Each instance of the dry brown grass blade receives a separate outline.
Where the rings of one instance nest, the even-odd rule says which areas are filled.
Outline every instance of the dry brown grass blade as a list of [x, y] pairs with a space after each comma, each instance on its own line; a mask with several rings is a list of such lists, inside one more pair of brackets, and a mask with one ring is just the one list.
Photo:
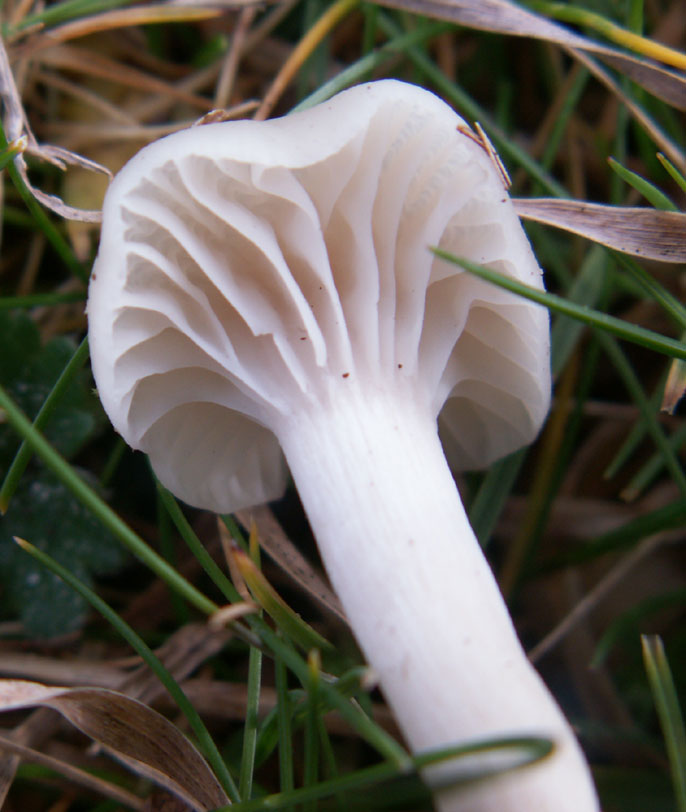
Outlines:
[[655, 95], [679, 109], [686, 109], [686, 77], [581, 36], [561, 25], [505, 0], [377, 0], [380, 5], [407, 10], [417, 14], [458, 23], [471, 28], [509, 35], [530, 37], [544, 40], [571, 48], [594, 53]]
[[[26, 719], [11, 731], [12, 741], [26, 746], [40, 744], [48, 739], [55, 731], [59, 723], [59, 716], [49, 708], [38, 708]], [[0, 809], [4, 809], [4, 804], [7, 793], [11, 787], [21, 759], [15, 755], [5, 753], [0, 756]]]
[[21, 23], [26, 15], [29, 14], [33, 5], [33, 0], [19, 0], [13, 7], [7, 8], [8, 4], [7, 3], [3, 9], [3, 13], [4, 21], [8, 28], [12, 29]]
[[288, 537], [269, 508], [265, 505], [237, 512], [236, 516], [242, 525], [249, 531], [253, 520], [257, 528], [261, 546], [276, 563], [298, 584], [322, 606], [342, 621], [347, 623], [340, 601], [308, 561]]
[[14, 710], [37, 706], [50, 707], [59, 712], [85, 734], [100, 744], [118, 759], [135, 771], [182, 798], [197, 812], [201, 812], [228, 804], [229, 800], [203, 758], [187, 738], [164, 717], [136, 700], [106, 689], [49, 687], [38, 683], [15, 680], [0, 681], [0, 710]]
[[[134, 8], [119, 9], [81, 18], [42, 32], [31, 40], [24, 55], [32, 55], [45, 48], [98, 32], [145, 24], [196, 22], [217, 17], [224, 13], [222, 9], [211, 6], [188, 7], [165, 5], [147, 5]], [[242, 6], [255, 0], [247, 0], [245, 3], [237, 1], [236, 6]]]
[[78, 105], [77, 109], [85, 109], [110, 123], [115, 122], [120, 125], [133, 126], [138, 124], [137, 120], [129, 114], [116, 101], [111, 100], [81, 84], [70, 80], [53, 71], [42, 70], [38, 69], [33, 74], [34, 81], [41, 84], [58, 90], [71, 100], [73, 106]]
[[14, 781], [15, 775], [21, 759], [16, 755], [5, 752], [0, 755], [0, 809], [3, 809], [7, 795]]
[[[132, 657], [130, 663], [109, 662], [71, 657], [67, 659], [30, 654], [3, 651], [0, 657], [0, 672], [1, 676], [38, 682], [43, 681], [70, 687], [88, 685], [92, 687], [109, 688], [148, 704], [153, 704], [166, 690], [151, 670], [137, 657]], [[188, 623], [177, 630], [154, 652], [178, 682], [182, 682], [204, 663], [219, 652], [233, 636], [231, 630], [213, 628], [208, 623]], [[125, 670], [133, 666], [133, 670]]]
[[256, 16], [257, 10], [255, 6], [244, 9], [240, 14], [233, 33], [231, 43], [223, 60], [222, 67], [215, 90], [213, 102], [214, 107], [221, 109], [227, 107], [232, 96], [238, 74], [240, 62], [247, 36]]
[[[186, 104], [205, 113], [211, 108], [211, 101], [144, 72], [86, 48], [70, 45], [57, 45], [42, 52], [37, 58], [43, 65], [83, 75], [104, 79], [139, 90], [154, 93]], [[21, 49], [16, 54], [17, 59], [23, 55]]]
[[[188, 623], [178, 629], [155, 651], [156, 655], [170, 672], [177, 682], [182, 682], [201, 665], [224, 648], [233, 636], [231, 629], [216, 629], [209, 624], [199, 623]], [[152, 704], [165, 690], [158, 678], [145, 664], [141, 664], [134, 672], [130, 674], [117, 686], [118, 690], [147, 704]]]
[[[659, 127], [638, 103], [633, 101], [624, 91], [619, 82], [615, 81], [614, 77], [587, 54], [577, 49], [569, 48], [568, 53], [592, 73], [597, 80], [607, 88], [622, 102], [655, 142], [659, 149], [667, 155], [674, 164], [686, 170], [686, 160], [683, 153], [677, 145], [665, 135]], [[686, 86], [681, 92], [684, 99], [686, 99]]]
[[32, 654], [3, 651], [0, 660], [0, 674], [5, 677], [60, 684], [64, 686], [81, 685], [85, 684], [106, 688], [119, 689], [125, 677], [121, 669], [109, 663], [75, 658], [65, 659]]
[[636, 256], [663, 262], [677, 263], [686, 262], [686, 214], [645, 208], [618, 207], [581, 201], [550, 198], [515, 199], [515, 209], [520, 217], [562, 229], [582, 236], [616, 250]]
[[136, 810], [143, 810], [145, 802], [137, 796], [119, 787], [78, 768], [72, 766], [66, 762], [17, 743], [7, 737], [0, 735], [0, 750], [21, 758], [22, 760], [38, 764], [51, 770], [69, 780], [104, 797], [110, 798], [128, 808]]
[[629, 572], [641, 562], [648, 557], [662, 544], [674, 538], [680, 538], [681, 531], [662, 533], [647, 537], [637, 546], [618, 561], [550, 632], [535, 646], [528, 653], [529, 658], [532, 663], [536, 663], [565, 638], [582, 620], [586, 618], [611, 591], [625, 580]]
[[[45, 133], [58, 138], [71, 146], [77, 144], [89, 145], [96, 144], [105, 144], [109, 146], [113, 141], [123, 146], [124, 142], [141, 142], [138, 148], [143, 144], [148, 143], [178, 130], [187, 128], [196, 123], [196, 119], [188, 119], [157, 125], [139, 125], [123, 126], [104, 123], [84, 124], [65, 121], [53, 121], [44, 126]], [[254, 105], [248, 108], [254, 110]], [[131, 156], [127, 155], [126, 160]]]

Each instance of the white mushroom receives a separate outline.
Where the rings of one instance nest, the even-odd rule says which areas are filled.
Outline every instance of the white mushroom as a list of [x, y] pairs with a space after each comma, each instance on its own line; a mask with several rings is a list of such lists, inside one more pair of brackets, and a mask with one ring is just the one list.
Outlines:
[[456, 129], [465, 123], [434, 94], [398, 81], [382, 81], [353, 88], [306, 112], [267, 122], [240, 121], [198, 127], [169, 136], [142, 150], [117, 176], [106, 197], [102, 238], [89, 293], [90, 343], [98, 392], [115, 427], [132, 446], [148, 453], [161, 482], [189, 504], [225, 513], [280, 496], [286, 483], [282, 449], [319, 546], [323, 561], [361, 647], [411, 747], [419, 751], [474, 738], [526, 734], [549, 736], [557, 743], [554, 755], [533, 767], [507, 774], [465, 795], [444, 790], [436, 795], [439, 809], [469, 812], [588, 812], [599, 809], [587, 765], [566, 720], [521, 648], [498, 588], [467, 520], [437, 433], [438, 413], [451, 434], [451, 458], [466, 467], [482, 466], [533, 440], [547, 411], [550, 391], [547, 311], [487, 284], [432, 255], [431, 244], [541, 287], [541, 274], [508, 196], [485, 150]]

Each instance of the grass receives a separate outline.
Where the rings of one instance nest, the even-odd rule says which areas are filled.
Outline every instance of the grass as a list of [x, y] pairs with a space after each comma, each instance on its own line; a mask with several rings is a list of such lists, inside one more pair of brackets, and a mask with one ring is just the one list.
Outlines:
[[[86, 361], [84, 286], [97, 247], [97, 226], [65, 221], [38, 202], [12, 161], [27, 144], [9, 121], [0, 139], [0, 165], [5, 168], [0, 265], [0, 500], [7, 516], [0, 520], [0, 677], [64, 683], [68, 662], [75, 685], [113, 685], [168, 713], [197, 744], [237, 810], [427, 810], [432, 803], [418, 776], [423, 762], [408, 754], [379, 695], [373, 693], [348, 629], [301, 585], [296, 566], [281, 568], [255, 548], [272, 531], [263, 523], [246, 543], [235, 520], [225, 517], [241, 551], [222, 547], [213, 517], [184, 508], [156, 482], [144, 460], [125, 449], [102, 418], [86, 428], [73, 395]], [[508, 35], [484, 19], [479, 30], [449, 20], [421, 16], [399, 1], [393, 9], [351, 0], [292, 0], [263, 9], [168, 11], [154, 2], [143, 12], [127, 1], [71, 0], [46, 5], [5, 1], [1, 26], [21, 104], [39, 143], [57, 145], [115, 169], [161, 130], [185, 127], [223, 99], [240, 115], [271, 116], [314, 105], [353, 83], [390, 75], [427, 86], [488, 133], [513, 178], [512, 196], [549, 196], [684, 212], [686, 135], [680, 112], [654, 94], [648, 58], [662, 58], [677, 78], [686, 41], [672, 20], [681, 0], [534, 5], [539, 13], [599, 42], [629, 49], [639, 65], [638, 84], [611, 66], [612, 87], [598, 79], [597, 63], [579, 65], [559, 44]], [[531, 291], [457, 258], [469, 271], [538, 300], [551, 310], [555, 396], [548, 424], [533, 447], [458, 480], [473, 524], [502, 585], [522, 639], [577, 729], [593, 765], [604, 812], [657, 811], [686, 810], [683, 721], [679, 703], [686, 687], [685, 583], [680, 558], [686, 500], [684, 417], [659, 410], [678, 399], [686, 357], [680, 266], [624, 257], [586, 239], [531, 223], [528, 233], [546, 274], [547, 295]], [[78, 543], [123, 545], [132, 554], [123, 568], [82, 570], [64, 559], [64, 533], [44, 501], [31, 508], [31, 495], [57, 481], [71, 510], [85, 510], [94, 523]], [[3, 788], [16, 810], [100, 809], [93, 787], [25, 762]], [[40, 153], [25, 153], [32, 183], [80, 209], [100, 207], [101, 177], [77, 166], [62, 175]], [[85, 745], [73, 732], [1, 716], [4, 732], [22, 724], [24, 745], [59, 754], [65, 764], [83, 765]], [[523, 738], [515, 731], [511, 741], [466, 743], [427, 757], [442, 760], [507, 747], [523, 762], [546, 756], [548, 742]], [[287, 539], [317, 559], [295, 494], [275, 506]], [[86, 761], [89, 770], [145, 798], [151, 786], [99, 756]], [[169, 693], [129, 679], [132, 651], [147, 662]], [[72, 341], [70, 363], [50, 363], [51, 339]], [[28, 315], [44, 352], [40, 363], [28, 362], [33, 339], [18, 314]], [[85, 602], [74, 608], [48, 572], [66, 580]], [[65, 616], [64, 634], [45, 638], [46, 619]], [[11, 540], [20, 521], [36, 530], [16, 550]], [[22, 594], [6, 573], [26, 581], [24, 605], [9, 595]], [[27, 587], [38, 578], [47, 590], [35, 599]], [[54, 433], [80, 437], [63, 450]], [[197, 628], [187, 649], [180, 632]], [[47, 39], [59, 26], [60, 47]]]

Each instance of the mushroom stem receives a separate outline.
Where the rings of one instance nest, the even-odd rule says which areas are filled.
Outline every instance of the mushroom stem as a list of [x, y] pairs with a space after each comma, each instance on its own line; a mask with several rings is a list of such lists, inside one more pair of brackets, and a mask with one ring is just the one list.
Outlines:
[[318, 544], [321, 557], [359, 643], [413, 751], [495, 736], [538, 735], [553, 739], [557, 749], [541, 763], [501, 776], [467, 792], [443, 790], [435, 798], [440, 812], [591, 812], [599, 807], [585, 760], [567, 721], [523, 651], [494, 578], [470, 526], [442, 450], [432, 409], [417, 398], [416, 382], [405, 385], [401, 379], [386, 387], [358, 385], [354, 372], [331, 391], [325, 405], [302, 409], [279, 422], [275, 427]]

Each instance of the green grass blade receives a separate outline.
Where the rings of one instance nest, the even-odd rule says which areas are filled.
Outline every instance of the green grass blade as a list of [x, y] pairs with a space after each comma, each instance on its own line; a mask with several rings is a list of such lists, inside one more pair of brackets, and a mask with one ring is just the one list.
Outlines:
[[26, 212], [22, 209], [17, 208], [9, 204], [3, 205], [3, 217], [4, 223], [22, 228], [26, 228], [33, 229], [35, 222], [31, 215]]
[[[288, 673], [285, 663], [278, 656], [275, 663], [275, 685], [277, 697], [276, 709], [277, 713], [279, 775], [282, 793], [287, 795], [293, 791], [294, 785], [293, 739], [291, 722], [292, 702], [288, 688]], [[288, 810], [292, 808], [290, 804], [285, 804], [282, 809]]]
[[[406, 764], [408, 756], [399, 744], [355, 706], [333, 686], [323, 682], [320, 688], [324, 697], [348, 722], [352, 728], [383, 756], [397, 764]], [[169, 494], [164, 501], [184, 539], [207, 572], [215, 581], [230, 602], [243, 600], [235, 588], [218, 567], [188, 524], [173, 497]], [[308, 667], [305, 661], [272, 629], [259, 617], [252, 615], [245, 618], [246, 622], [258, 636], [273, 655], [280, 657], [297, 677], [304, 686], [308, 682]], [[212, 611], [216, 611], [219, 607], [215, 605]]]
[[234, 548], [233, 554], [234, 563], [241, 575], [255, 601], [272, 619], [285, 636], [299, 647], [308, 651], [314, 648], [326, 654], [334, 654], [335, 650], [333, 646], [307, 623], [288, 605], [272, 586], [247, 553], [239, 548]]
[[0, 150], [0, 171], [6, 168], [13, 160], [17, 155], [25, 150], [28, 143], [26, 136], [22, 136], [8, 144], [4, 149]]
[[[156, 500], [157, 528], [160, 552], [172, 567], [178, 568], [178, 557], [176, 547], [176, 541], [171, 518], [158, 493]], [[191, 620], [189, 608], [180, 596], [173, 590], [169, 590], [169, 597], [176, 623], [183, 626]]]
[[[307, 704], [305, 724], [304, 745], [303, 785], [307, 787], [316, 786], [319, 774], [319, 739], [320, 735], [319, 692], [319, 685], [321, 677], [321, 659], [317, 651], [313, 650], [308, 657], [309, 681], [307, 687]], [[304, 805], [303, 812], [316, 812], [316, 802], [313, 800]]]
[[657, 157], [659, 161], [674, 181], [685, 194], [686, 192], [686, 178], [674, 165], [668, 158], [661, 153], [657, 153]]
[[193, 530], [173, 495], [155, 478], [157, 491], [162, 502], [183, 539], [206, 573], [229, 602], [241, 602], [243, 599], [230, 580], [216, 563]]
[[636, 374], [617, 343], [612, 337], [601, 333], [598, 337], [604, 351], [610, 358], [640, 412], [642, 421], [648, 433], [657, 447], [665, 464], [680, 492], [683, 499], [686, 500], [686, 476], [679, 460], [664, 433], [657, 419], [655, 410], [648, 399]]
[[[277, 793], [258, 799], [222, 808], [215, 812], [259, 812], [263, 810], [284, 810], [294, 805], [322, 799], [343, 791], [361, 791], [371, 785], [390, 780], [402, 774], [420, 770], [431, 765], [455, 760], [458, 764], [460, 758], [472, 758], [479, 754], [491, 755], [500, 751], [520, 752], [521, 760], [514, 769], [539, 761], [552, 751], [552, 744], [548, 740], [530, 737], [491, 740], [484, 742], [464, 744], [418, 755], [411, 759], [407, 770], [399, 772], [397, 764], [383, 763], [307, 787]], [[484, 779], [502, 771], [489, 765], [488, 757], [481, 768], [475, 767], [467, 775], [463, 774], [453, 785], [461, 785]]]
[[109, 485], [127, 451], [131, 451], [128, 446], [121, 436], [117, 436], [112, 449], [109, 454], [102, 468], [99, 480], [100, 487], [104, 489]]
[[[32, 195], [12, 161], [5, 167], [8, 174], [29, 211], [33, 217], [36, 223], [65, 265], [73, 274], [85, 284], [88, 280], [88, 272], [77, 259], [66, 240], [47, 215], [45, 211]], [[7, 149], [9, 145], [1, 121], [0, 124], [0, 150]]]
[[680, 52], [652, 40], [647, 39], [633, 32], [622, 27], [600, 14], [572, 3], [548, 2], [544, 0], [529, 0], [529, 4], [532, 8], [558, 20], [568, 22], [594, 30], [618, 45], [682, 70], [686, 68], [686, 56]]
[[502, 510], [509, 496], [525, 458], [526, 450], [520, 450], [495, 463], [484, 477], [468, 510], [469, 521], [480, 544], [485, 548], [488, 544]]
[[597, 328], [625, 340], [669, 356], [686, 360], [686, 344], [601, 312], [572, 302], [555, 294], [545, 292], [517, 281], [498, 272], [476, 264], [437, 248], [431, 248], [435, 255], [444, 260], [460, 266], [469, 272], [491, 283], [544, 306], [550, 310], [575, 319], [592, 327]]
[[[65, 367], [40, 409], [33, 423], [34, 429], [41, 431], [45, 427], [64, 393], [88, 358], [88, 341], [85, 337]], [[24, 439], [8, 470], [0, 491], [0, 512], [5, 513], [22, 476], [31, 458], [33, 451]]]
[[236, 801], [241, 800], [238, 791], [215, 744], [196, 710], [171, 674], [147, 645], [136, 633], [108, 604], [64, 567], [44, 552], [22, 539], [16, 539], [17, 543], [29, 554], [66, 583], [86, 600], [103, 616], [132, 647], [152, 670], [185, 715], [205, 754], [216, 775], [229, 797]]
[[670, 764], [677, 808], [681, 812], [686, 812], [686, 732], [684, 721], [672, 675], [665, 653], [661, 638], [656, 635], [642, 635], [641, 639], [645, 666], [663, 733]]
[[29, 27], [39, 25], [47, 28], [81, 17], [89, 16], [107, 10], [130, 4], [132, 0], [67, 0], [63, 2], [51, 5], [37, 13], [25, 16], [17, 26], [6, 27], [5, 36], [17, 33]]
[[[382, 755], [397, 764], [405, 764], [408, 756], [399, 744], [355, 706], [333, 686], [324, 682], [320, 685], [322, 694], [332, 707], [336, 709], [361, 736]], [[217, 566], [191, 528], [171, 494], [165, 495], [162, 487], [162, 498], [176, 525], [194, 554], [198, 556], [202, 566], [222, 591], [230, 602], [243, 600], [233, 585]], [[258, 636], [273, 655], [280, 657], [297, 677], [304, 686], [308, 682], [308, 667], [305, 661], [272, 629], [259, 617], [252, 615], [245, 618], [246, 622]], [[215, 604], [213, 612], [219, 608]], [[225, 521], [230, 517], [223, 517]]]
[[598, 668], [604, 665], [614, 646], [623, 638], [630, 639], [632, 644], [635, 640], [637, 627], [650, 617], [667, 609], [682, 609], [686, 601], [686, 586], [653, 596], [640, 601], [632, 606], [611, 623], [606, 628], [596, 646], [589, 664], [591, 668]]
[[552, 559], [547, 569], [568, 566], [572, 564], [580, 564], [600, 557], [606, 554], [631, 547], [645, 537], [656, 533], [681, 527], [686, 521], [686, 501], [678, 499], [663, 507], [645, 513], [615, 529], [596, 537], [593, 541], [571, 550], [566, 551], [564, 557]]
[[[645, 436], [646, 432], [646, 424], [642, 421], [637, 421], [631, 428], [624, 441], [603, 473], [603, 477], [609, 480], [615, 477], [630, 458], [637, 450]], [[651, 397], [650, 402], [653, 412], [659, 411], [660, 395], [660, 385], [657, 390]]]
[[[628, 501], [632, 501], [638, 497], [657, 477], [664, 467], [665, 463], [663, 456], [659, 452], [652, 455], [650, 458], [632, 478], [622, 491], [622, 498]], [[670, 447], [675, 454], [686, 444], [686, 425], [681, 425], [667, 440]]]
[[572, 75], [573, 80], [564, 100], [563, 104], [555, 120], [541, 159], [541, 165], [547, 172], [552, 166], [568, 127], [569, 121], [573, 114], [590, 78], [590, 72], [578, 64]]
[[[588, 252], [577, 274], [566, 292], [566, 299], [582, 306], [596, 308], [606, 287], [608, 258], [607, 252], [595, 244]], [[584, 331], [584, 325], [573, 319], [563, 316], [555, 317], [551, 330], [551, 369], [554, 377], [558, 376], [566, 366], [573, 353], [578, 346]]]
[[631, 257], [613, 251], [612, 253], [615, 259], [624, 269], [671, 317], [682, 330], [686, 330], [686, 309], [679, 299], [663, 286]]
[[258, 725], [259, 725], [259, 703], [261, 687], [262, 664], [263, 656], [261, 650], [251, 645], [249, 657], [247, 688], [246, 714], [244, 726], [242, 750], [239, 780], [239, 793], [242, 798], [250, 799], [253, 785]]
[[[388, 733], [366, 715], [343, 694], [337, 685], [322, 680], [320, 687], [323, 700], [340, 714], [362, 738], [366, 740], [378, 753], [397, 768], [402, 770], [410, 767], [410, 757], [401, 745]], [[273, 652], [278, 655], [295, 675], [303, 686], [307, 685], [309, 675], [307, 663], [267, 624], [260, 622], [258, 632], [265, 645]], [[254, 617], [248, 618], [253, 628], [257, 627], [259, 619]]]
[[337, 93], [352, 85], [365, 79], [369, 73], [376, 69], [391, 58], [413, 45], [421, 44], [430, 39], [452, 28], [451, 24], [433, 21], [421, 23], [416, 29], [406, 34], [399, 34], [379, 48], [366, 54], [360, 59], [341, 71], [333, 78], [322, 85], [293, 108], [290, 112], [296, 112], [307, 109], [327, 100]]
[[608, 162], [614, 172], [618, 175], [629, 185], [636, 190], [657, 209], [668, 211], [679, 211], [675, 204], [658, 188], [641, 176], [625, 167], [611, 156], [608, 160]]

